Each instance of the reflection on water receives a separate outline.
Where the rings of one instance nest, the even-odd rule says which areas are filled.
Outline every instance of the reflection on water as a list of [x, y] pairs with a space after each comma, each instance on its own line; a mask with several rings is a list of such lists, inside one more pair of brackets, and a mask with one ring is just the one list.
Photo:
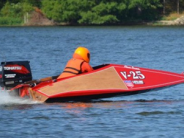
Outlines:
[[110, 108], [123, 109], [128, 108], [132, 108], [144, 105], [149, 106], [157, 107], [172, 106], [174, 104], [184, 104], [184, 100], [145, 100], [139, 99], [141, 100], [129, 101], [119, 101], [101, 100], [93, 102], [75, 102], [73, 103], [69, 102], [64, 103], [50, 104], [51, 105], [56, 105], [61, 106], [62, 109], [69, 109], [83, 110], [93, 108], [105, 109], [105, 108], [109, 109]]

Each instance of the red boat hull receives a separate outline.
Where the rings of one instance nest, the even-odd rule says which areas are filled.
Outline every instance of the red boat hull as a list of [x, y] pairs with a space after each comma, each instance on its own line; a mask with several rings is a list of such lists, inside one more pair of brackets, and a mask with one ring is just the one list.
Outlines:
[[184, 75], [170, 72], [150, 69], [135, 67], [131, 66], [111, 64], [106, 64], [108, 65], [103, 65], [94, 67], [95, 70], [91, 72], [68, 78], [62, 79], [55, 81], [49, 81], [41, 83], [34, 87], [30, 88], [30, 97], [34, 100], [45, 102], [49, 102], [78, 101], [88, 101], [92, 99], [106, 98], [110, 97], [137, 94], [150, 91], [151, 90], [179, 84], [184, 82]]

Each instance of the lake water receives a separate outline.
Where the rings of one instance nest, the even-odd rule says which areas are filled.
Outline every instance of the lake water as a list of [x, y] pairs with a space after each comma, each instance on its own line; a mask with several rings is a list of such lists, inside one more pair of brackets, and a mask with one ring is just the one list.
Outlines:
[[[180, 138], [184, 136], [184, 84], [160, 90], [142, 94], [123, 97], [103, 99], [97, 102], [85, 103], [62, 103], [42, 104], [9, 96], [6, 92], [0, 90], [0, 138], [40, 138], [44, 137], [63, 138], [120, 138], [124, 137], [139, 138], [156, 138], [160, 137], [165, 138]], [[184, 27], [144, 27], [140, 26], [122, 27], [117, 27], [0, 27], [0, 61], [4, 61], [29, 60], [31, 67], [34, 79], [57, 75], [61, 73], [66, 63], [71, 57], [75, 49], [79, 46], [86, 46], [91, 52], [91, 65], [94, 66], [106, 63], [111, 63], [129, 65], [148, 68], [163, 70], [179, 73], [184, 72]]]

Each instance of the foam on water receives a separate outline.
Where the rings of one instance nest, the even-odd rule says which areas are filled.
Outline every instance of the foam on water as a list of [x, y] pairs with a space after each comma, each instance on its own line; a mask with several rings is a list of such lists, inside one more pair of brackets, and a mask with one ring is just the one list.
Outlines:
[[11, 93], [7, 90], [2, 90], [1, 86], [0, 89], [0, 105], [4, 105], [7, 104], [5, 105], [10, 104], [34, 104], [39, 103], [34, 101], [33, 101], [29, 99], [19, 98], [21, 97], [11, 95], [8, 93]]

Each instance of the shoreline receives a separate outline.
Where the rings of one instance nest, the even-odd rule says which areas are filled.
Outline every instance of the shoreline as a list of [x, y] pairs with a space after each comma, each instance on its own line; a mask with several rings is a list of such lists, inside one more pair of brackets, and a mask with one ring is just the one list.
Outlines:
[[37, 27], [35, 26], [140, 26], [138, 25], [143, 26], [184, 26], [184, 16], [183, 14], [179, 17], [173, 20], [163, 20], [145, 21], [140, 21], [136, 20], [121, 22], [123, 23], [106, 24], [73, 24], [65, 22], [59, 23], [49, 19], [43, 14], [42, 13], [37, 11], [33, 11], [26, 20], [23, 21], [18, 24], [14, 24], [0, 25], [0, 27], [7, 26], [16, 26], [18, 27], [33, 26]]
[[107, 26], [111, 27], [110, 26], [114, 27], [112, 26], [153, 26], [151, 27], [164, 26], [162, 27], [167, 26], [184, 26], [184, 24], [176, 24], [175, 22], [171, 21], [154, 21], [152, 22], [146, 22], [140, 23], [136, 24], [138, 23], [124, 24], [114, 24], [104, 25], [106, 24], [97, 25], [93, 24], [95, 25], [72, 25], [74, 24], [70, 25], [0, 25], [0, 27], [94, 27]]
[[0, 27], [37, 27], [56, 26], [184, 26], [184, 16], [182, 16], [174, 20], [159, 20], [148, 22], [144, 21], [140, 22], [128, 22], [128, 21], [123, 23], [111, 24], [82, 24], [84, 25], [78, 24], [61, 23], [57, 23], [53, 21], [48, 19], [49, 18], [37, 16], [39, 18], [33, 18], [35, 17], [34, 15], [32, 19], [31, 17], [28, 22], [23, 24], [17, 25], [0, 25]]

